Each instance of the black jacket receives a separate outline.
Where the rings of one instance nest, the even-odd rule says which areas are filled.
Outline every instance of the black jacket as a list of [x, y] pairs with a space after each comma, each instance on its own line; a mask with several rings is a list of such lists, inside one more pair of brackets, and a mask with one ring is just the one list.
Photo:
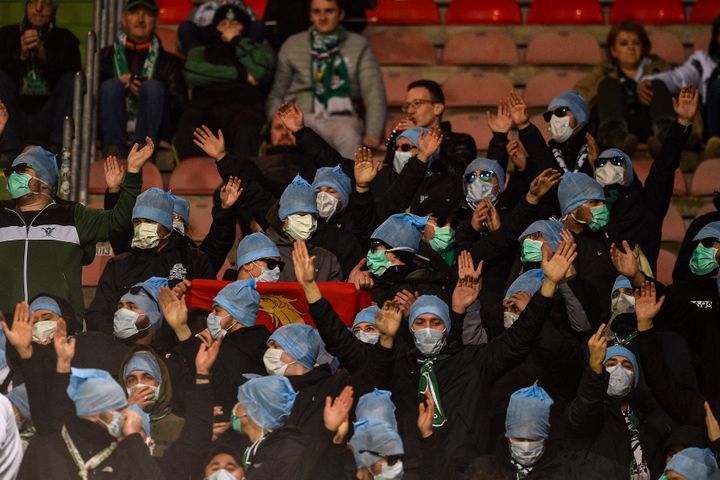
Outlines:
[[577, 275], [594, 287], [596, 295], [596, 303], [599, 307], [599, 314], [602, 321], [610, 317], [610, 299], [612, 287], [618, 274], [611, 261], [610, 254], [610, 242], [605, 231], [592, 232], [588, 230], [579, 234], [573, 234], [577, 245], [577, 257], [574, 263]]
[[[687, 230], [678, 254], [673, 271], [672, 277], [674, 283], [679, 283], [686, 280], [691, 277], [691, 272], [689, 266], [692, 254], [699, 242], [693, 240], [699, 231], [710, 222], [720, 221], [720, 211], [715, 211], [703, 215], [694, 219]], [[720, 203], [720, 196], [716, 196], [716, 202]]]
[[[518, 131], [518, 137], [526, 150], [528, 155], [528, 162], [535, 164], [539, 172], [547, 168], [552, 168], [563, 171], [554, 154], [552, 149], [559, 149], [569, 171], [575, 171], [579, 154], [582, 148], [586, 143], [585, 135], [587, 131], [587, 127], [582, 129], [569, 139], [562, 143], [558, 143], [552, 140], [548, 143], [546, 143], [540, 131], [534, 124], [530, 123], [527, 127]], [[593, 168], [589, 161], [585, 161], [578, 171], [593, 177]]]

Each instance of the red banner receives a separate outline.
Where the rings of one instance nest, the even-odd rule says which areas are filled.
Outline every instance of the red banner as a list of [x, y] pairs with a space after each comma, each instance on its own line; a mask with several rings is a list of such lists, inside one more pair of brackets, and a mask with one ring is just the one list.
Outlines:
[[[303, 289], [298, 283], [290, 282], [259, 282], [256, 287], [261, 297], [257, 319], [257, 323], [266, 325], [271, 332], [284, 325], [294, 323], [306, 323], [314, 326]], [[357, 312], [371, 304], [370, 291], [364, 290], [357, 291], [353, 283], [337, 282], [320, 282], [318, 285], [324, 298], [328, 300], [343, 322], [348, 326], [352, 325]], [[186, 303], [189, 308], [198, 308], [211, 311], [213, 299], [221, 289], [231, 282], [227, 281], [207, 280], [194, 279], [191, 286], [186, 295]]]

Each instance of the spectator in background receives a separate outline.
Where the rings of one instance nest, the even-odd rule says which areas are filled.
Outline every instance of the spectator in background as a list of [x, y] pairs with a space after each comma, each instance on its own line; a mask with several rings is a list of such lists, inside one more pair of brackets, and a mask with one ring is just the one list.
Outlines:
[[190, 12], [186, 21], [182, 22], [178, 27], [178, 42], [180, 51], [187, 53], [193, 48], [200, 46], [207, 46], [214, 35], [214, 30], [213, 19], [218, 9], [225, 5], [232, 5], [236, 6], [249, 16], [252, 22], [251, 36], [253, 40], [259, 42], [263, 40], [265, 31], [264, 24], [257, 19], [254, 11], [250, 8], [241, 0], [209, 0], [199, 5]]
[[58, 152], [62, 142], [63, 117], [72, 114], [73, 78], [75, 72], [82, 69], [78, 39], [67, 29], [56, 27], [55, 18], [58, 6], [53, 0], [26, 0], [25, 14], [20, 24], [8, 25], [0, 29], [0, 87], [0, 101], [4, 103], [9, 113], [9, 119], [4, 134], [0, 138], [0, 151], [16, 151], [28, 144], [37, 144]]
[[105, 151], [114, 155], [126, 157], [133, 142], [142, 141], [147, 135], [156, 143], [161, 136], [170, 137], [161, 133], [173, 131], [172, 119], [178, 118], [187, 99], [187, 94], [182, 75], [182, 65], [180, 59], [164, 51], [155, 32], [158, 10], [155, 0], [127, 0], [122, 18], [123, 30], [111, 46], [103, 48], [100, 53], [100, 87], [98, 95], [99, 112], [98, 116], [100, 135], [105, 145]]
[[614, 26], [608, 34], [606, 44], [606, 56], [608, 60], [579, 82], [576, 87], [591, 108], [591, 115], [597, 122], [597, 138], [601, 148], [620, 148], [629, 155], [633, 154], [639, 143], [648, 143], [651, 151], [657, 153], [674, 118], [670, 93], [665, 85], [659, 81], [639, 81], [643, 77], [667, 70], [671, 67], [667, 62], [655, 55], [650, 54], [651, 46], [650, 40], [643, 26], [631, 21], [625, 21]]
[[[379, 146], [386, 116], [386, 102], [381, 72], [368, 41], [360, 35], [346, 31], [340, 23], [345, 15], [338, 0], [313, 0], [310, 9], [311, 26], [309, 30], [291, 36], [280, 49], [275, 80], [267, 102], [267, 117], [272, 119], [282, 102], [297, 103], [306, 114], [305, 123], [318, 133], [346, 158], [352, 158], [360, 144], [375, 148]], [[360, 116], [360, 104], [364, 105], [364, 126]]]

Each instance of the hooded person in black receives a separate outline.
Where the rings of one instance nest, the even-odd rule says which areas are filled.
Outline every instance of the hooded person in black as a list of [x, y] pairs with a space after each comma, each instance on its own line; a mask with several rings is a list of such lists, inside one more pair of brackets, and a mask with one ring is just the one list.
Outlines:
[[691, 222], [686, 231], [685, 236], [678, 252], [672, 276], [674, 283], [680, 283], [690, 277], [690, 261], [692, 253], [696, 247], [696, 243], [693, 239], [701, 229], [711, 222], [720, 221], [720, 190], [715, 192], [713, 199], [713, 205], [716, 210], [697, 217]]

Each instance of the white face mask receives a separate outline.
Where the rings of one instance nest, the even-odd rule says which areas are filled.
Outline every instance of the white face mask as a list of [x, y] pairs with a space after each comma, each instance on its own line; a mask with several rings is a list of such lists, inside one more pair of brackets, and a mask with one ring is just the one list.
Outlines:
[[139, 390], [143, 388], [147, 388], [151, 389], [152, 399], [153, 401], [157, 401], [159, 397], [159, 387], [141, 383], [139, 383], [130, 388], [126, 388], [127, 393], [129, 398], [135, 390]]
[[142, 222], [134, 227], [134, 236], [131, 243], [131, 248], [144, 249], [153, 249], [159, 245], [161, 238], [158, 233], [159, 224]]
[[32, 324], [32, 341], [39, 344], [45, 344], [49, 343], [52, 339], [54, 335], [57, 325], [56, 321], [40, 321]]
[[414, 343], [420, 352], [427, 356], [433, 356], [440, 352], [445, 342], [445, 336], [446, 330], [439, 330], [431, 328], [421, 328], [423, 329], [413, 330]]
[[604, 166], [596, 169], [595, 172], [595, 180], [604, 187], [610, 185], [624, 185], [625, 168], [622, 166], [617, 166], [607, 162]]
[[381, 472], [378, 474], [373, 474], [373, 480], [399, 480], [403, 478], [404, 473], [402, 461], [398, 460], [396, 463], [391, 466], [384, 462], [381, 463]]
[[510, 328], [515, 321], [519, 318], [519, 314], [514, 312], [508, 311], [504, 311], [503, 316], [503, 320], [504, 328], [508, 329], [509, 328]]
[[380, 334], [378, 333], [366, 332], [362, 330], [358, 330], [355, 334], [356, 338], [363, 342], [367, 344], [378, 344]]
[[474, 182], [467, 185], [466, 201], [470, 207], [475, 208], [479, 202], [485, 198], [489, 198], [492, 203], [496, 203], [496, 196], [494, 192], [495, 185], [494, 184], [477, 179]]
[[124, 418], [122, 413], [117, 411], [110, 412], [113, 417], [111, 421], [107, 423], [101, 420], [100, 421], [105, 425], [107, 429], [109, 434], [118, 440], [123, 435], [122, 426]]
[[333, 195], [328, 192], [318, 192], [316, 199], [316, 202], [320, 217], [327, 220], [334, 215], [338, 207], [339, 199]]
[[140, 314], [124, 307], [115, 312], [113, 322], [113, 332], [116, 338], [123, 339], [129, 338], [138, 333], [137, 322], [140, 316]]
[[236, 480], [236, 478], [233, 474], [228, 471], [224, 469], [221, 469], [216, 471], [205, 480]]
[[535, 465], [542, 456], [545, 449], [544, 441], [514, 441], [510, 440], [510, 449], [512, 458], [519, 464], [524, 467], [529, 467]]
[[263, 361], [266, 369], [270, 375], [284, 376], [286, 371], [290, 364], [283, 362], [281, 358], [283, 351], [280, 349], [271, 347], [267, 349], [263, 357]]
[[616, 297], [612, 299], [611, 303], [612, 307], [612, 312], [618, 315], [628, 313], [633, 313], [635, 310], [635, 297], [627, 294], [622, 293]]
[[412, 156], [411, 152], [396, 151], [394, 155], [393, 164], [393, 170], [399, 174]]
[[611, 398], [623, 398], [631, 391], [634, 380], [634, 374], [633, 372], [622, 367], [620, 363], [610, 367], [606, 367], [606, 370], [610, 375], [607, 393]]
[[271, 270], [266, 268], [259, 265], [254, 262], [251, 262], [255, 265], [261, 269], [261, 272], [255, 280], [258, 282], [278, 282], [281, 273], [279, 267], [275, 267], [275, 268]]
[[287, 221], [287, 225], [283, 227], [286, 234], [295, 240], [301, 240], [306, 241], [311, 238], [317, 227], [317, 221], [314, 216], [307, 214], [305, 215], [293, 214], [288, 216]]
[[558, 143], [562, 143], [569, 139], [572, 135], [574, 130], [570, 126], [570, 118], [568, 114], [563, 117], [558, 117], [553, 114], [549, 123], [549, 130], [554, 141]]

